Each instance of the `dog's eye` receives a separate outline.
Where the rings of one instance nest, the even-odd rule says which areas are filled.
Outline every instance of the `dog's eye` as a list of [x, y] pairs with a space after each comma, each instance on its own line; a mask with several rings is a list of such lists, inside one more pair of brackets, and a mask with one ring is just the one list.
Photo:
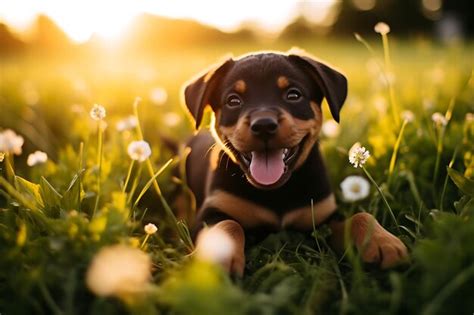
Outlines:
[[298, 89], [294, 88], [290, 88], [287, 93], [286, 96], [287, 100], [292, 101], [298, 101], [302, 96], [302, 94]]
[[232, 108], [238, 107], [242, 105], [242, 101], [239, 96], [235, 94], [232, 94], [228, 96], [227, 98], [226, 105]]

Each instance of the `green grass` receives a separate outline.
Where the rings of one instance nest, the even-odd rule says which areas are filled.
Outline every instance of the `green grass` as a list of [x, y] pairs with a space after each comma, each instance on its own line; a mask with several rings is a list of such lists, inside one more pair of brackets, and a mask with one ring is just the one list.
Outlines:
[[[22, 156], [7, 157], [0, 165], [0, 314], [114, 314], [119, 313], [160, 314], [470, 314], [474, 309], [472, 294], [474, 287], [474, 207], [473, 190], [474, 164], [474, 122], [466, 120], [466, 114], [474, 111], [473, 46], [469, 44], [451, 47], [442, 47], [423, 40], [407, 42], [390, 39], [393, 84], [387, 87], [381, 39], [371, 42], [373, 53], [356, 41], [281, 43], [236, 43], [234, 47], [196, 47], [175, 51], [159, 51], [152, 56], [122, 56], [110, 51], [99, 56], [53, 58], [33, 55], [0, 60], [0, 127], [13, 129], [25, 138]], [[327, 227], [319, 227], [310, 235], [287, 231], [269, 235], [266, 239], [247, 249], [247, 263], [244, 279], [231, 279], [216, 267], [193, 260], [184, 223], [174, 221], [168, 210], [174, 207], [171, 195], [177, 185], [183, 184], [173, 178], [171, 169], [182, 165], [183, 160], [168, 149], [162, 139], [169, 138], [182, 142], [193, 132], [180, 101], [180, 88], [185, 81], [230, 51], [235, 55], [259, 49], [286, 50], [296, 44], [345, 72], [349, 81], [349, 96], [341, 114], [341, 134], [335, 138], [322, 137], [321, 142], [340, 208], [347, 214], [362, 211], [373, 212], [384, 226], [403, 240], [410, 252], [410, 265], [386, 271], [363, 265], [357, 253], [350, 248], [342, 258], [326, 245]], [[96, 297], [85, 285], [85, 274], [94, 255], [102, 248], [117, 243], [142, 248], [153, 260], [152, 284], [144, 294], [117, 298]], [[347, 150], [359, 140], [372, 154], [364, 169], [375, 179], [369, 197], [357, 203], [343, 202], [339, 184], [348, 174], [366, 176], [364, 170], [352, 168], [347, 159]], [[126, 150], [129, 143], [142, 137], [152, 145], [152, 155], [149, 162], [131, 164]], [[107, 127], [103, 135], [103, 150], [99, 150], [97, 126], [87, 113], [95, 102], [107, 108]], [[134, 113], [133, 102], [138, 95], [142, 98], [138, 111], [142, 130], [116, 131], [117, 120]], [[26, 167], [27, 154], [37, 149], [48, 152], [47, 164]], [[168, 91], [168, 99], [164, 105], [153, 105], [149, 92], [159, 85]], [[436, 127], [430, 118], [434, 112], [441, 112], [448, 120], [448, 125]], [[396, 121], [403, 110], [413, 111], [415, 119], [401, 126]], [[146, 239], [142, 226], [154, 221], [159, 232]], [[178, 114], [179, 123], [173, 124], [169, 112]], [[192, 198], [188, 196], [186, 203], [192, 212]], [[171, 166], [161, 169], [172, 158]], [[325, 107], [325, 119], [331, 119]]]

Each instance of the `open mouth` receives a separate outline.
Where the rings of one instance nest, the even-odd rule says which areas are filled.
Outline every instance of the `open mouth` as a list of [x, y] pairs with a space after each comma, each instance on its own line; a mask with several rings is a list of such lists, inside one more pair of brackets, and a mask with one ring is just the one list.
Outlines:
[[269, 149], [262, 151], [253, 151], [244, 153], [239, 152], [240, 159], [246, 167], [251, 179], [257, 184], [261, 186], [273, 186], [283, 182], [287, 179], [288, 176], [286, 176], [296, 160], [297, 155], [299, 151], [299, 145], [291, 148]]

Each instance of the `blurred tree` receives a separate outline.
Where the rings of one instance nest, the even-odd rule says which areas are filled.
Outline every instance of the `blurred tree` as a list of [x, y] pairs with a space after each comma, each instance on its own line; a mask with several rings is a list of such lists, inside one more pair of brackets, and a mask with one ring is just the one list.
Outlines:
[[245, 30], [234, 34], [226, 33], [214, 28], [189, 20], [180, 20], [161, 17], [149, 14], [144, 14], [135, 19], [127, 35], [124, 36], [124, 47], [133, 50], [154, 53], [165, 50], [169, 48], [190, 47], [204, 45], [221, 44], [236, 39], [236, 35], [240, 39], [252, 38], [253, 34]]
[[411, 35], [416, 33], [429, 31], [434, 23], [423, 15], [420, 0], [405, 0], [401, 1], [393, 0], [341, 0], [339, 17], [334, 25], [333, 32], [342, 35], [351, 35], [355, 32], [362, 33], [372, 32], [374, 25], [378, 22], [383, 21], [390, 25], [391, 29], [399, 35]]
[[317, 34], [316, 29], [315, 31], [315, 26], [309, 23], [306, 18], [300, 16], [300, 17], [285, 27], [285, 28], [280, 35], [280, 39], [285, 40], [300, 40], [306, 38], [307, 36], [311, 36]]
[[48, 51], [48, 54], [63, 54], [71, 51], [73, 46], [70, 40], [67, 35], [63, 32], [61, 28], [57, 25], [48, 17], [44, 15], [39, 15], [36, 19], [32, 27], [32, 32], [31, 43], [33, 49], [38, 49], [44, 51]]
[[471, 37], [474, 35], [474, 2], [471, 0], [458, 0], [454, 1], [444, 1], [441, 9], [443, 13], [444, 18], [451, 16], [457, 20], [459, 24], [461, 32], [465, 35]]
[[7, 25], [0, 23], [0, 55], [5, 55], [16, 54], [23, 51], [25, 47], [25, 44], [20, 40], [15, 37], [11, 32]]
[[415, 35], [421, 33], [429, 34], [437, 30], [437, 35], [444, 36], [440, 33], [444, 27], [452, 28], [448, 31], [448, 34], [457, 32], [459, 36], [470, 36], [474, 35], [474, 2], [470, 0], [442, 1], [444, 0], [405, 0], [401, 1], [393, 0], [341, 0], [339, 4], [340, 13], [333, 29], [333, 33], [343, 35], [351, 35], [355, 32], [366, 33], [371, 30], [377, 22], [383, 21], [389, 24], [391, 28], [396, 34], [403, 35]]

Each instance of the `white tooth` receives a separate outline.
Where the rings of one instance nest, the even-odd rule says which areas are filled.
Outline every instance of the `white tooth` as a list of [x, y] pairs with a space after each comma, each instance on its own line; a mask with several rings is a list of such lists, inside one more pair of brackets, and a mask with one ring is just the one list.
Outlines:
[[286, 148], [285, 147], [284, 151], [285, 156], [287, 154], [289, 150]]
[[282, 158], [285, 158], [285, 154], [282, 154]]

